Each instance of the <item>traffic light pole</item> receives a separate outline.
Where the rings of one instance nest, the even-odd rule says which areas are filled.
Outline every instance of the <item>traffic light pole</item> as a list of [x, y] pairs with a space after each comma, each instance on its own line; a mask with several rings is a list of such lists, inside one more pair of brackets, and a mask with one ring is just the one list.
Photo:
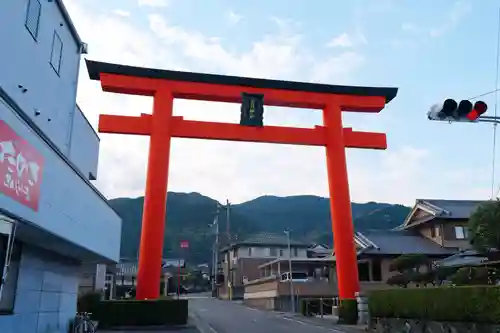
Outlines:
[[500, 117], [488, 116], [482, 116], [477, 119], [473, 121], [465, 120], [449, 119], [430, 119], [428, 120], [436, 121], [440, 121], [452, 123], [452, 122], [467, 123], [476, 123], [480, 122], [487, 123], [500, 124]]
[[476, 122], [485, 122], [489, 123], [500, 124], [500, 117], [488, 116], [482, 116], [477, 119]]

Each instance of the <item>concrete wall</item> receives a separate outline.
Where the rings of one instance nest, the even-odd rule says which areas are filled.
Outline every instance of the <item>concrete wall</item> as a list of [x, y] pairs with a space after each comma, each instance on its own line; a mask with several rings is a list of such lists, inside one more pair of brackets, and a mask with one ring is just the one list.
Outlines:
[[[69, 151], [71, 124], [75, 106], [80, 57], [79, 46], [72, 35], [56, 1], [39, 0], [41, 10], [37, 34], [34, 38], [25, 25], [29, 1], [38, 0], [1, 0], [0, 5], [0, 21], [5, 28], [0, 30], [0, 44], [7, 48], [0, 53], [0, 85], [21, 107], [26, 113], [54, 142], [66, 155]], [[59, 74], [55, 71], [50, 62], [53, 49], [54, 32], [60, 37], [63, 46]], [[23, 88], [28, 90], [23, 94]], [[36, 111], [40, 112], [37, 117]]]
[[45, 157], [45, 163], [41, 177], [41, 193], [38, 213], [9, 197], [0, 193], [0, 207], [22, 218], [52, 234], [59, 236], [78, 246], [88, 249], [110, 260], [119, 261], [121, 225], [121, 218], [114, 212], [105, 199], [90, 183], [85, 182], [82, 175], [76, 171], [41, 138], [19, 115], [12, 106], [0, 98], [0, 120], [4, 120], [14, 131]]
[[10, 315], [0, 315], [0, 328], [2, 333], [66, 333], [69, 320], [73, 318], [76, 312], [77, 295], [79, 280], [79, 266], [61, 256], [29, 245], [23, 245], [17, 283], [14, 313]]
[[72, 130], [70, 134], [70, 144], [68, 157], [80, 170], [84, 176], [91, 180], [97, 179], [98, 159], [99, 154], [100, 140], [97, 134], [84, 115], [80, 108], [76, 104], [75, 112], [73, 113], [72, 126]]
[[[36, 37], [32, 36], [26, 25], [28, 4], [37, 0], [0, 0], [0, 21], [9, 29], [0, 29], [0, 45], [8, 45], [8, 52], [0, 52], [0, 86], [21, 108], [30, 119], [52, 140], [62, 153], [69, 157], [87, 178], [94, 180], [97, 176], [97, 170], [99, 146], [99, 139], [94, 130], [76, 104], [76, 95], [80, 64], [80, 46], [68, 28], [68, 23], [64, 20], [56, 1], [39, 0], [41, 10]], [[55, 32], [62, 42], [62, 50], [59, 73], [56, 72], [51, 64], [51, 57], [53, 53], [53, 42]]]

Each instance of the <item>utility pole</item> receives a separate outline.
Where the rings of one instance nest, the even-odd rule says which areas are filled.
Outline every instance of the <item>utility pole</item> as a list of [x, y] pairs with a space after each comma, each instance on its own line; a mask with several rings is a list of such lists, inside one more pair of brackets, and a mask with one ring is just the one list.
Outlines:
[[293, 280], [292, 269], [291, 248], [290, 231], [285, 229], [284, 233], [286, 234], [287, 238], [288, 252], [289, 272], [290, 295], [290, 298], [292, 313], [295, 313], [295, 300], [294, 295]]
[[232, 243], [231, 242], [230, 224], [230, 203], [228, 199], [226, 202], [226, 229], [228, 244]]
[[[233, 300], [232, 299], [233, 277], [232, 266], [231, 250], [229, 249], [227, 253], [227, 282], [226, 282], [228, 290], [228, 296], [229, 300]], [[230, 221], [230, 203], [228, 199], [226, 201], [226, 226], [227, 242], [227, 246], [231, 245]]]
[[213, 249], [213, 263], [212, 268], [213, 272], [212, 287], [212, 295], [216, 297], [216, 280], [218, 272], [218, 263], [219, 241], [219, 225], [218, 221], [219, 211], [219, 207], [217, 204], [217, 209], [216, 214], [214, 218], [214, 222], [209, 226], [211, 227], [215, 227], [215, 239]]

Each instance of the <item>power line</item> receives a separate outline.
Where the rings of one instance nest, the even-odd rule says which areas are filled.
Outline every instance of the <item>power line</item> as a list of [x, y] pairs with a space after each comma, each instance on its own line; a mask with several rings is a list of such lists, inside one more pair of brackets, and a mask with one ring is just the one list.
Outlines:
[[[497, 117], [498, 109], [498, 98], [499, 82], [500, 60], [500, 7], [498, 10], [498, 23], [497, 38], [496, 61], [496, 67], [495, 90], [495, 99], [494, 112], [494, 116]], [[495, 175], [496, 157], [496, 153], [497, 123], [493, 123], [493, 134], [492, 157], [492, 162], [491, 199], [495, 198], [494, 194], [495, 186]]]
[[500, 88], [490, 91], [487, 92], [470, 98], [467, 98], [467, 100], [474, 100], [478, 98], [492, 94], [497, 92], [500, 91]]

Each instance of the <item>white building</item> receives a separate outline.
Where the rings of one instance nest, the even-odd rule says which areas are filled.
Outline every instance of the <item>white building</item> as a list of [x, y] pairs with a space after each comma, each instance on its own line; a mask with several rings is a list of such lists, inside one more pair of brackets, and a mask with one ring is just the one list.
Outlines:
[[119, 260], [121, 220], [90, 181], [97, 177], [99, 138], [76, 104], [76, 96], [81, 54], [86, 52], [86, 46], [80, 39], [63, 5], [61, 0], [0, 0], [0, 269], [4, 278], [0, 285], [0, 333], [67, 332], [67, 323], [75, 316], [80, 267], [94, 263], [113, 264]]

